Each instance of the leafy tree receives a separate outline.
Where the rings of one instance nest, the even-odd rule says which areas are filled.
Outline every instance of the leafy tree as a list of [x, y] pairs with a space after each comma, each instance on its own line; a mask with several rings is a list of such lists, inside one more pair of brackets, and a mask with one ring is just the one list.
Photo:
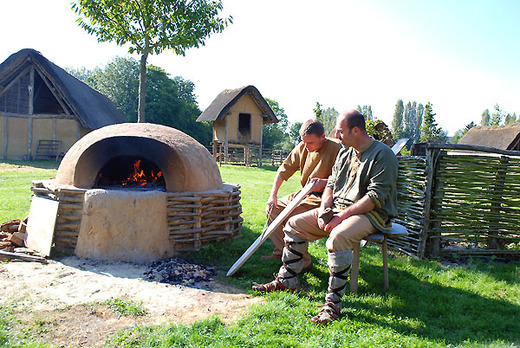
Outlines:
[[366, 122], [367, 121], [373, 120], [373, 116], [371, 106], [369, 105], [364, 105], [362, 106], [358, 105], [357, 110], [363, 114], [365, 118]]
[[472, 121], [472, 122], [467, 125], [462, 129], [456, 131], [452, 139], [452, 143], [456, 144], [457, 143], [458, 143], [463, 136], [472, 128], [477, 125]]
[[321, 122], [322, 122], [322, 116], [323, 110], [321, 109], [322, 105], [318, 102], [316, 102], [316, 106], [313, 110], [314, 113], [317, 120]]
[[78, 16], [78, 24], [90, 34], [95, 34], [99, 42], [114, 41], [119, 45], [129, 44], [129, 53], [137, 52], [140, 56], [139, 92], [138, 107], [138, 122], [145, 122], [145, 95], [147, 58], [149, 54], [159, 54], [166, 49], [172, 49], [175, 54], [184, 55], [187, 49], [204, 45], [205, 39], [214, 33], [222, 32], [228, 24], [232, 22], [232, 18], [220, 18], [218, 15], [222, 8], [221, 0], [128, 0], [124, 1], [116, 0], [93, 1], [89, 0], [78, 0], [72, 4], [72, 9]]
[[322, 111], [322, 117], [320, 121], [321, 121], [324, 127], [326, 137], [327, 136], [334, 136], [334, 132], [336, 124], [336, 120], [339, 113], [335, 108], [330, 108], [330, 107]]
[[279, 121], [278, 123], [273, 123], [267, 124], [263, 126], [263, 138], [262, 140], [264, 148], [279, 149], [283, 148], [289, 141], [287, 132], [288, 132], [289, 123], [288, 118], [285, 112], [284, 108], [280, 107], [279, 103], [276, 101], [265, 97], [267, 103], [271, 108]]
[[84, 67], [80, 67], [82, 68], [65, 68], [66, 71], [70, 74], [75, 77], [79, 80], [85, 83], [91, 87], [99, 91], [96, 86], [96, 80], [94, 72]]
[[517, 118], [516, 113], [513, 113], [512, 115], [508, 113], [505, 117], [504, 123], [507, 125], [510, 125], [516, 123], [518, 121]]
[[368, 135], [379, 141], [386, 143], [393, 140], [393, 136], [392, 133], [386, 124], [382, 121], [376, 118], [366, 121], [366, 128]]
[[415, 138], [415, 134], [417, 118], [416, 115], [417, 104], [414, 100], [413, 104], [412, 102], [408, 102], [405, 107], [404, 112], [404, 130], [402, 135], [407, 138], [414, 139]]
[[421, 135], [421, 130], [423, 119], [424, 110], [424, 106], [420, 103], [419, 103], [416, 108], [416, 119], [414, 131], [414, 136], [413, 141], [416, 142], [420, 139]]
[[[149, 115], [148, 120], [153, 123], [162, 124], [176, 128], [190, 135], [204, 145], [209, 145], [212, 138], [211, 126], [208, 122], [200, 123], [195, 120], [200, 114], [194, 92], [195, 87], [192, 81], [186, 80], [179, 76], [172, 78], [161, 68], [149, 65], [147, 71], [147, 90], [146, 111]], [[92, 71], [84, 69], [70, 71], [73, 75], [87, 83], [92, 87], [109, 98], [130, 122], [134, 122], [136, 118], [138, 87], [139, 64], [135, 59], [116, 57], [103, 68], [97, 68]]]
[[161, 68], [149, 64], [147, 71], [147, 76], [148, 82], [146, 92], [148, 96], [146, 103], [146, 111], [149, 116], [148, 120], [153, 123], [166, 125], [180, 130], [195, 138], [201, 143], [205, 145], [209, 145], [212, 139], [212, 131], [211, 124], [206, 122], [196, 122], [197, 118], [201, 113], [195, 100], [194, 90], [195, 86], [191, 81], [186, 80], [179, 76], [172, 78]]
[[490, 126], [497, 126], [501, 124], [503, 117], [503, 113], [498, 104], [495, 104], [494, 109], [495, 111], [491, 116], [489, 123]]
[[490, 118], [489, 109], [485, 109], [481, 116], [481, 126], [488, 126], [490, 123]]
[[137, 100], [139, 80], [139, 64], [135, 59], [131, 58], [116, 57], [113, 60], [106, 64], [103, 70], [97, 68], [94, 70], [95, 80], [95, 88], [114, 102], [116, 106], [123, 114], [129, 122], [137, 122], [137, 110], [138, 106]]
[[290, 127], [289, 133], [290, 141], [294, 148], [300, 141], [300, 129], [303, 123], [301, 122], [294, 122]]
[[392, 128], [395, 134], [397, 139], [402, 138], [402, 135], [404, 131], [404, 124], [403, 120], [404, 112], [404, 105], [402, 99], [399, 99], [396, 104], [394, 113], [392, 121]]
[[441, 128], [438, 128], [435, 119], [435, 115], [436, 115], [433, 111], [432, 105], [429, 101], [425, 106], [425, 111], [422, 129], [421, 128], [422, 132], [420, 140], [421, 142], [436, 141], [444, 141], [447, 137], [446, 132], [443, 132]]

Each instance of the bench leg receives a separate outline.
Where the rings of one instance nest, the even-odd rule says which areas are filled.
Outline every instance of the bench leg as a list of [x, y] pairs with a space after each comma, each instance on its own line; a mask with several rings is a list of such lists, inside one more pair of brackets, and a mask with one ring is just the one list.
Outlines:
[[385, 236], [382, 244], [383, 264], [383, 270], [384, 286], [384, 290], [385, 292], [389, 290], [389, 285], [388, 264], [388, 252], [387, 241], [387, 237]]
[[350, 292], [353, 293], [357, 293], [358, 287], [359, 264], [360, 260], [360, 247], [359, 243], [356, 243], [353, 248], [353, 257], [354, 255], [353, 262], [351, 267], [350, 280]]

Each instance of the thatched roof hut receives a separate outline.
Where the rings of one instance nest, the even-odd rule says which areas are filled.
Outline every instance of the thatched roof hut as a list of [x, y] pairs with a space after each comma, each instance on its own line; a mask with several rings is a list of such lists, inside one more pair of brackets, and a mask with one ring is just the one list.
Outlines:
[[511, 150], [520, 151], [520, 124], [516, 124], [503, 126], [477, 126], [472, 128], [463, 136], [459, 142], [459, 144], [475, 145], [482, 146], [491, 147], [504, 150]]
[[198, 122], [204, 121], [213, 122], [213, 152], [216, 158], [218, 153], [223, 153], [224, 161], [228, 164], [228, 153], [230, 147], [243, 149], [244, 163], [249, 166], [249, 161], [248, 156], [250, 157], [253, 152], [261, 154], [263, 129], [263, 124], [273, 123], [277, 123], [278, 120], [271, 108], [262, 96], [256, 87], [251, 85], [235, 89], [229, 89], [222, 91], [202, 114], [197, 119]]
[[112, 102], [108, 98], [91, 88], [48, 60], [36, 50], [30, 49], [23, 49], [7, 58], [0, 66], [0, 115], [4, 120], [0, 124], [0, 135], [3, 139], [3, 158], [32, 158], [37, 152], [37, 147], [40, 140], [51, 140], [60, 142], [61, 146], [60, 151], [64, 152], [82, 136], [90, 131], [107, 125], [125, 122], [124, 118]]
[[233, 111], [232, 109], [243, 97], [248, 96], [251, 98], [260, 112], [264, 124], [271, 123], [277, 123], [278, 121], [274, 113], [269, 106], [256, 87], [250, 85], [235, 89], [227, 89], [221, 92], [210, 105], [197, 119], [198, 122], [205, 121], [211, 122], [223, 119]]

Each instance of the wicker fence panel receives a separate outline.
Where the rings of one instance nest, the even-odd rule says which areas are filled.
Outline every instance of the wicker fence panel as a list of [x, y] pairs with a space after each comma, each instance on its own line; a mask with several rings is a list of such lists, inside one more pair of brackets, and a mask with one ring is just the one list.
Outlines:
[[167, 202], [169, 238], [175, 251], [198, 250], [203, 246], [214, 242], [236, 237], [240, 235], [241, 226], [243, 221], [240, 215], [242, 211], [240, 202], [240, 193], [239, 186], [226, 184], [227, 189], [219, 191], [187, 192], [170, 193], [167, 198]]
[[432, 208], [430, 216], [429, 243], [433, 247], [430, 256], [437, 256], [437, 254], [482, 255], [520, 255], [520, 158], [496, 154], [456, 153], [443, 151], [439, 157], [435, 173], [435, 187], [432, 197]]
[[390, 239], [388, 242], [390, 247], [401, 251], [409, 255], [420, 257], [422, 241], [425, 237], [423, 231], [423, 219], [425, 204], [425, 196], [427, 179], [426, 172], [427, 165], [425, 157], [398, 157], [399, 165], [397, 183], [397, 196], [399, 216], [394, 221], [405, 226], [410, 234], [406, 237], [402, 237], [397, 239]]

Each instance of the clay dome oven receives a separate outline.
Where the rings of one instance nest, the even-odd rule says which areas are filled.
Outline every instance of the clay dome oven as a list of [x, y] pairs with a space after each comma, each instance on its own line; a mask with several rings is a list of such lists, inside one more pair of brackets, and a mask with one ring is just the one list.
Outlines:
[[[56, 179], [56, 184], [88, 189], [97, 187], [98, 177], [103, 168], [110, 167], [110, 163], [119, 163], [127, 161], [132, 165], [134, 159], [143, 159], [147, 162], [152, 164], [162, 171], [166, 190], [170, 192], [187, 191], [201, 191], [222, 188], [222, 182], [217, 164], [207, 150], [198, 142], [184, 133], [173, 128], [154, 124], [127, 123], [107, 126], [90, 133], [81, 139], [68, 151], [59, 167]], [[120, 164], [112, 167], [120, 168]]]
[[[239, 186], [223, 183], [216, 163], [206, 148], [185, 133], [169, 127], [159, 125], [126, 123], [103, 127], [88, 134], [71, 147], [62, 160], [55, 179], [47, 181], [33, 181], [33, 197], [29, 219], [40, 214], [35, 208], [49, 201], [58, 206], [52, 232], [52, 249], [64, 253], [74, 253], [81, 257], [140, 262], [178, 255], [183, 252], [197, 250], [204, 245], [238, 236], [242, 224]], [[138, 170], [158, 177], [151, 186], [146, 178], [145, 189], [124, 183], [130, 172]]]

